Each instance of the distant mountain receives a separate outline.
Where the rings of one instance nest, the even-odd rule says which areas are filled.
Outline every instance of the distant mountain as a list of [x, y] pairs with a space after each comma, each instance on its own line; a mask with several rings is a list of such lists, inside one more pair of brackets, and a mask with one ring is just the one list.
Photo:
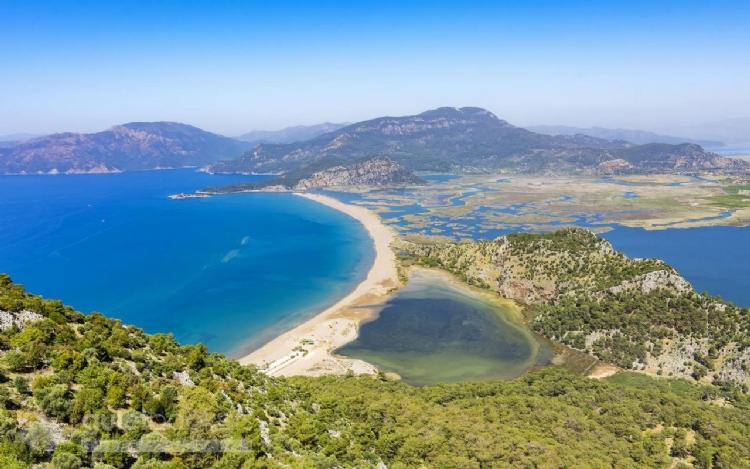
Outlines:
[[251, 131], [240, 136], [236, 139], [243, 141], [256, 144], [263, 143], [274, 143], [278, 144], [299, 142], [309, 140], [325, 133], [335, 131], [347, 125], [348, 124], [328, 123], [316, 124], [318, 125], [288, 127], [280, 130], [270, 131], [259, 130]]
[[536, 148], [577, 148], [592, 144], [603, 147], [622, 147], [622, 144], [582, 136], [562, 137], [553, 137], [537, 134], [511, 125], [485, 110], [478, 108], [439, 108], [415, 116], [395, 117], [383, 117], [346, 126], [308, 141], [289, 144], [260, 144], [237, 160], [218, 163], [211, 168], [215, 171], [239, 172], [283, 172], [306, 166], [329, 157], [350, 158], [360, 158], [377, 154], [389, 156], [413, 170], [446, 170], [474, 167], [481, 168], [502, 166], [515, 156]]
[[247, 143], [211, 133], [189, 125], [170, 122], [136, 122], [117, 126], [105, 131], [90, 134], [72, 133], [60, 133], [25, 141], [8, 148], [0, 148], [0, 174], [26, 174], [89, 173], [199, 166], [237, 156], [250, 147]]
[[531, 131], [547, 135], [573, 135], [580, 134], [602, 139], [613, 140], [618, 140], [640, 145], [652, 143], [664, 143], [671, 144], [692, 143], [707, 147], [720, 147], [724, 143], [714, 140], [698, 140], [687, 138], [664, 135], [641, 130], [595, 127], [586, 128], [555, 125], [540, 125], [536, 126], [526, 126], [525, 128]]
[[594, 174], [660, 172], [750, 172], [749, 163], [729, 159], [707, 152], [697, 145], [637, 145], [619, 140], [614, 141], [585, 135], [545, 135], [514, 126], [481, 108], [465, 107], [461, 108], [440, 108], [412, 116], [379, 118], [349, 125], [304, 142], [288, 144], [260, 144], [237, 159], [216, 163], [208, 169], [214, 172], [253, 172], [282, 173], [301, 170], [332, 158], [349, 161], [375, 155], [387, 156], [413, 171], [462, 171], [466, 172], [507, 170], [516, 172], [540, 174]]
[[666, 171], [683, 174], [717, 173], [722, 174], [750, 174], [750, 163], [742, 160], [723, 157], [717, 154], [708, 152], [698, 145], [685, 143], [676, 145], [654, 143], [630, 147], [616, 152], [617, 159], [603, 162], [599, 166], [600, 171], [608, 165], [620, 165], [618, 169], [610, 172], [631, 173], [658, 173]]

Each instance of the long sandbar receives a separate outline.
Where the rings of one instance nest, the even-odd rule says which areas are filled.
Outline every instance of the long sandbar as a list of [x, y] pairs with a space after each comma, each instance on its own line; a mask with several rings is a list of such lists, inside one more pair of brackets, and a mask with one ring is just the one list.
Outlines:
[[364, 319], [372, 317], [374, 310], [385, 301], [393, 290], [400, 286], [396, 265], [395, 255], [391, 247], [395, 235], [391, 228], [383, 224], [375, 213], [363, 207], [347, 204], [330, 197], [317, 194], [297, 193], [297, 195], [338, 210], [354, 218], [363, 225], [373, 242], [375, 250], [375, 258], [367, 277], [349, 294], [334, 305], [307, 321], [275, 338], [258, 349], [240, 359], [241, 364], [254, 364], [271, 376], [288, 376], [293, 375], [316, 376], [329, 374], [364, 373], [377, 373], [377, 368], [363, 361], [334, 355], [332, 351], [357, 338], [359, 324]]

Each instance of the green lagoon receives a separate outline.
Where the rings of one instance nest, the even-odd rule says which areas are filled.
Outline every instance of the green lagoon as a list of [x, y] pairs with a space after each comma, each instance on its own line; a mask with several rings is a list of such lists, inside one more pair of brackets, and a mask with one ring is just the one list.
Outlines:
[[340, 354], [368, 361], [384, 371], [397, 373], [407, 383], [418, 385], [497, 378], [509, 379], [520, 375], [532, 367], [549, 363], [553, 353], [524, 326], [517, 323], [515, 307], [510, 303], [486, 299], [468, 289], [458, 287], [442, 274], [418, 269], [410, 275], [408, 285], [383, 306], [377, 318], [361, 326], [358, 339], [336, 351]]

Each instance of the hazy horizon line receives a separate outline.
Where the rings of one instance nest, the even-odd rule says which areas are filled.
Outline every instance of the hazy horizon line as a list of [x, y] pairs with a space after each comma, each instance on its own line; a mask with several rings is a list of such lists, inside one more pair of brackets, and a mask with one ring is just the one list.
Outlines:
[[187, 119], [138, 119], [128, 120], [95, 128], [81, 128], [75, 129], [67, 128], [51, 131], [21, 130], [0, 132], [0, 138], [7, 139], [14, 136], [33, 138], [58, 134], [70, 133], [79, 134], [90, 134], [107, 131], [115, 127], [133, 123], [175, 123], [192, 126], [208, 132], [227, 137], [237, 138], [251, 132], [277, 132], [297, 127], [310, 127], [322, 125], [348, 125], [384, 117], [403, 117], [417, 115], [423, 112], [444, 107], [460, 108], [465, 107], [478, 107], [493, 113], [497, 117], [516, 127], [524, 128], [544, 126], [571, 127], [585, 129], [592, 129], [599, 128], [612, 130], [635, 131], [643, 131], [661, 134], [673, 134], [678, 137], [690, 137], [686, 135], [678, 135], [682, 128], [696, 130], [703, 126], [714, 125], [739, 121], [750, 120], [750, 115], [740, 115], [695, 123], [669, 123], [665, 125], [656, 127], [647, 125], [608, 125], [600, 123], [578, 123], [574, 121], [553, 121], [517, 123], [483, 106], [439, 106], [412, 113], [394, 113], [379, 115], [357, 120], [338, 121], [331, 119], [309, 120], [305, 122], [298, 121], [286, 125], [250, 128], [241, 132], [214, 130], [209, 126], [200, 125]]

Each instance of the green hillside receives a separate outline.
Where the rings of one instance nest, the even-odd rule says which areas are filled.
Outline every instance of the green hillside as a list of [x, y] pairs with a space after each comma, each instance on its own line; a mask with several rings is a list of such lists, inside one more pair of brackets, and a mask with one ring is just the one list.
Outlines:
[[613, 382], [590, 380], [553, 367], [514, 380], [458, 384], [420, 388], [372, 377], [343, 377], [274, 379], [207, 350], [202, 345], [180, 346], [167, 334], [149, 334], [98, 314], [83, 315], [57, 301], [43, 300], [0, 276], [0, 361], [2, 365], [0, 425], [0, 467], [102, 468], [285, 467], [301, 468], [366, 467], [577, 467], [584, 460], [589, 467], [666, 467], [678, 461], [702, 467], [736, 467], [750, 464], [750, 409], [745, 395], [679, 381], [657, 381], [647, 377], [619, 377]]
[[746, 391], [750, 381], [750, 311], [706, 294], [698, 293], [669, 265], [656, 259], [630, 259], [613, 249], [607, 241], [584, 229], [572, 228], [544, 234], [513, 234], [489, 241], [432, 244], [404, 242], [401, 251], [414, 262], [443, 268], [459, 275], [469, 283], [491, 289], [524, 305], [532, 328], [547, 337], [622, 367], [667, 376], [683, 377], [728, 387], [738, 386]]

